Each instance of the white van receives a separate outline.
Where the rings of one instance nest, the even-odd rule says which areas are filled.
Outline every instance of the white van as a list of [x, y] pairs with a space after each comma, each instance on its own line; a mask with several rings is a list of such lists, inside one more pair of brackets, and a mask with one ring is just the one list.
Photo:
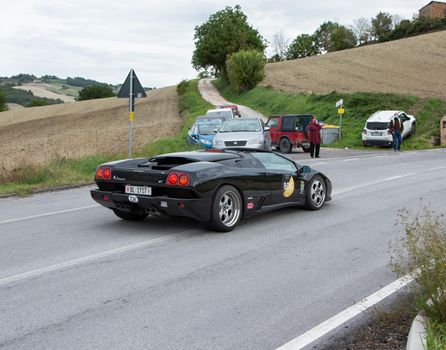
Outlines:
[[404, 128], [402, 135], [403, 139], [411, 135], [415, 134], [416, 126], [416, 120], [413, 115], [409, 115], [402, 111], [394, 110], [377, 111], [369, 117], [366, 122], [362, 134], [362, 139], [364, 146], [392, 146], [392, 136], [389, 132], [389, 125], [392, 118], [397, 114]]
[[231, 108], [222, 108], [220, 109], [212, 109], [207, 111], [206, 113], [206, 117], [214, 117], [218, 116], [225, 121], [235, 118], [235, 116]]

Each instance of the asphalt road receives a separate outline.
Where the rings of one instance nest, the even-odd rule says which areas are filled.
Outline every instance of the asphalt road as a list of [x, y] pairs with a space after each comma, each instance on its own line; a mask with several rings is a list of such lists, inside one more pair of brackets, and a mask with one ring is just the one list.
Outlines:
[[389, 261], [388, 242], [396, 236], [396, 211], [404, 207], [414, 209], [419, 208], [419, 197], [444, 213], [446, 193], [446, 150], [393, 153], [389, 151], [364, 152], [323, 149], [320, 159], [308, 159], [308, 154], [297, 151], [289, 157], [322, 170], [332, 179], [334, 187], [333, 199], [322, 210], [314, 212], [290, 208], [243, 221], [232, 233], [210, 233], [191, 220], [179, 218], [152, 218], [136, 223], [122, 221], [90, 199], [88, 187], [36, 195], [26, 198], [0, 198], [0, 349], [275, 349], [393, 281], [397, 278], [387, 267]]

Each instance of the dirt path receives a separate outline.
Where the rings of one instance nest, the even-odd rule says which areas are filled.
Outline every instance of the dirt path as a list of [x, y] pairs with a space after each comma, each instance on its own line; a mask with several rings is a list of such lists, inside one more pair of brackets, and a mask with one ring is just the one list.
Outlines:
[[[200, 93], [203, 99], [210, 103], [214, 105], [225, 104], [235, 104], [223, 98], [215, 87], [212, 83], [212, 79], [202, 79], [199, 81], [198, 88]], [[248, 107], [241, 105], [237, 105], [243, 118], [244, 117], [258, 117], [266, 122], [268, 118], [262, 114]]]

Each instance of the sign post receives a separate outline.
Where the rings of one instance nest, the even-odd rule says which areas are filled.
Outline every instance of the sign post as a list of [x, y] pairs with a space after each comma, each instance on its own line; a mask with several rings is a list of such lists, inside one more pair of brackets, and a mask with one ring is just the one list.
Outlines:
[[128, 134], [128, 158], [131, 158], [132, 146], [132, 124], [134, 120], [135, 104], [135, 97], [139, 98], [147, 96], [133, 69], [131, 69], [117, 96], [119, 98], [129, 98], [129, 111]]
[[338, 112], [340, 120], [340, 126], [339, 135], [339, 139], [341, 139], [342, 131], [342, 115], [343, 115], [345, 111], [343, 107], [343, 99], [340, 99], [340, 100], [336, 102], [336, 107], [338, 108]]

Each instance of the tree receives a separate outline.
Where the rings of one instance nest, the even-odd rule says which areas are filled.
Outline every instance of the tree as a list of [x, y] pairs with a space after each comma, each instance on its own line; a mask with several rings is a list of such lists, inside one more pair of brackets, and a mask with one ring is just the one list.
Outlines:
[[364, 18], [360, 18], [356, 20], [354, 20], [354, 24], [352, 27], [352, 29], [356, 36], [360, 45], [369, 42], [371, 38], [371, 23], [369, 19]]
[[332, 51], [331, 50], [330, 48], [331, 44], [331, 35], [334, 31], [339, 25], [338, 23], [334, 23], [330, 21], [327, 21], [320, 25], [313, 35], [318, 47], [319, 47], [321, 51], [328, 52]]
[[344, 26], [340, 25], [335, 29], [331, 35], [330, 40], [330, 51], [337, 51], [352, 48], [356, 46], [357, 40], [355, 35], [353, 31], [349, 29]]
[[329, 52], [336, 51], [348, 48], [356, 47], [356, 37], [353, 31], [342, 25], [328, 21], [320, 25], [313, 35], [318, 46], [322, 51]]
[[287, 52], [287, 59], [294, 59], [307, 57], [316, 55], [321, 52], [313, 35], [303, 34], [296, 37], [291, 44]]
[[95, 85], [88, 86], [84, 88], [79, 92], [79, 97], [75, 99], [78, 101], [102, 98], [111, 97], [115, 96], [110, 86], [97, 84]]
[[273, 57], [275, 62], [284, 60], [286, 58], [288, 47], [289, 41], [290, 40], [285, 37], [283, 30], [282, 30], [278, 33], [277, 33], [273, 36], [272, 47], [274, 53]]
[[8, 109], [6, 103], [6, 99], [5, 95], [3, 91], [4, 90], [0, 88], [0, 112], [5, 111]]
[[393, 28], [393, 19], [391, 15], [387, 13], [381, 12], [379, 12], [375, 17], [371, 19], [371, 23], [372, 29], [371, 34], [379, 41], [385, 41]]
[[249, 90], [255, 87], [258, 83], [262, 81], [265, 75], [264, 69], [266, 62], [265, 58], [262, 52], [260, 52], [253, 50], [247, 51], [243, 50], [233, 54], [226, 62], [227, 68], [227, 72], [230, 84], [233, 90], [237, 92], [241, 92]]
[[206, 23], [195, 27], [194, 42], [195, 40], [195, 48], [192, 58], [192, 65], [197, 70], [203, 69], [208, 70], [209, 68], [213, 69], [215, 76], [220, 76], [227, 80], [226, 67], [226, 59], [234, 53], [243, 50], [255, 50], [263, 53], [266, 47], [266, 43], [261, 35], [247, 23], [247, 17], [241, 10], [241, 6], [237, 5], [234, 8], [228, 7], [211, 15]]

